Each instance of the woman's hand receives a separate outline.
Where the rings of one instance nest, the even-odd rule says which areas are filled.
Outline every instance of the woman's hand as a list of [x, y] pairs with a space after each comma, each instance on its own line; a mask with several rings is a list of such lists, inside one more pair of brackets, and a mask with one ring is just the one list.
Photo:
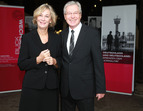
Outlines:
[[47, 64], [50, 65], [56, 65], [57, 63], [56, 59], [50, 56], [51, 57], [47, 57], [44, 59]]
[[37, 58], [36, 57], [37, 64], [42, 63], [40, 62], [45, 62], [45, 58], [49, 57], [50, 56], [50, 52], [47, 48], [47, 50], [41, 51], [41, 52]]

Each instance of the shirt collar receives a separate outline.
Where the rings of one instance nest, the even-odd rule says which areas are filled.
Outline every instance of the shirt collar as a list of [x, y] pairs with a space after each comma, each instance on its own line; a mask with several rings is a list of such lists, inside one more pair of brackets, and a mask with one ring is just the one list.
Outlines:
[[82, 26], [82, 25], [81, 21], [78, 26], [76, 28], [72, 29], [70, 27], [69, 28], [70, 33], [71, 31], [72, 30], [76, 31], [74, 32], [79, 32]]

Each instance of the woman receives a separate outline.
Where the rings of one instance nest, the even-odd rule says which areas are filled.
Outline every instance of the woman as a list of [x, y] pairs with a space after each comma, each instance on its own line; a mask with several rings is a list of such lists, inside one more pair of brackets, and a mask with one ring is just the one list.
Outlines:
[[19, 111], [57, 111], [58, 109], [58, 78], [57, 71], [58, 73], [57, 67], [58, 69], [61, 59], [60, 61], [61, 51], [61, 41], [59, 37], [59, 36], [48, 30], [49, 27], [53, 27], [55, 26], [57, 17], [52, 7], [46, 3], [47, 4], [43, 4], [37, 8], [34, 12], [33, 19], [33, 23], [37, 25], [37, 28], [30, 32], [23, 35], [22, 38], [20, 52], [18, 60], [18, 65], [20, 69], [25, 71], [25, 75], [24, 77], [21, 96], [19, 108]]

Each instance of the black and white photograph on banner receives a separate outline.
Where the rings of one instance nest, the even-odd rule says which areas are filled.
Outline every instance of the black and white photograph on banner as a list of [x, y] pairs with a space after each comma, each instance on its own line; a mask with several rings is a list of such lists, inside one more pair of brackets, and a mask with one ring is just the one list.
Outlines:
[[126, 5], [122, 6], [114, 6], [108, 7], [108, 6], [103, 8], [103, 12], [102, 21], [103, 21], [102, 26], [102, 50], [113, 51], [127, 51], [132, 52], [134, 48], [135, 32], [135, 25], [136, 18], [135, 20], [136, 15], [135, 15], [136, 13], [134, 9], [136, 7], [133, 5]]
[[[101, 42], [101, 46], [103, 53], [104, 58], [104, 62], [115, 62], [119, 63], [119, 62], [123, 63], [125, 62], [130, 64], [131, 63], [132, 63], [133, 58], [133, 53], [135, 46], [136, 30], [136, 5], [120, 5], [118, 6], [107, 6], [103, 7], [102, 18], [102, 27]], [[110, 55], [110, 57], [108, 56], [106, 55]], [[112, 55], [112, 59], [111, 57]]]
[[88, 16], [88, 25], [99, 30], [101, 33], [101, 28], [102, 20], [101, 16]]
[[33, 16], [25, 16], [25, 33], [29, 32], [30, 31], [35, 28], [36, 28], [36, 24], [35, 26], [32, 21], [33, 20]]

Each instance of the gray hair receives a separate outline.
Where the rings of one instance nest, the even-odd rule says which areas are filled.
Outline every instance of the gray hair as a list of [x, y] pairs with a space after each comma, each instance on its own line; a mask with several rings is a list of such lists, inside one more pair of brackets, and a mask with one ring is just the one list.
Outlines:
[[71, 5], [77, 5], [81, 14], [82, 14], [82, 10], [81, 5], [78, 1], [70, 1], [66, 3], [63, 10], [63, 14], [67, 13], [66, 12], [66, 8]]

